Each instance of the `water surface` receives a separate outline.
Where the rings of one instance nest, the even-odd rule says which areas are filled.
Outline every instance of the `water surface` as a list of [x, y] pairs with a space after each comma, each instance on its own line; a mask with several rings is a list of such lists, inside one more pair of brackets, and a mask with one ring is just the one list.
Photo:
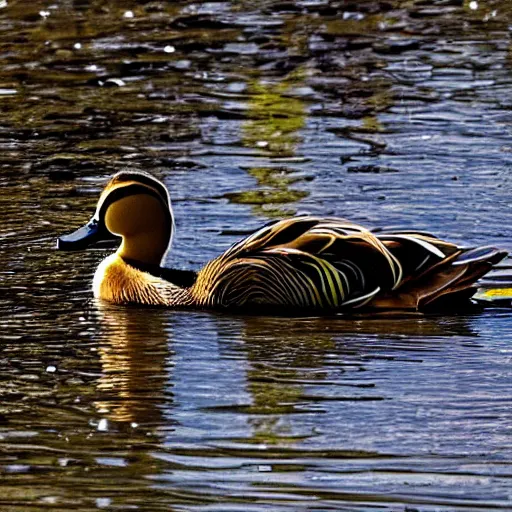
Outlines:
[[512, 509], [512, 312], [506, 304], [464, 314], [384, 319], [246, 317], [202, 312], [178, 312], [106, 306], [92, 300], [90, 284], [95, 267], [109, 252], [58, 253], [55, 238], [81, 225], [92, 214], [100, 190], [111, 174], [124, 168], [149, 170], [168, 185], [174, 205], [178, 232], [167, 265], [194, 269], [269, 219], [300, 213], [336, 215], [376, 227], [393, 226], [426, 230], [463, 244], [494, 244], [512, 251], [512, 136], [511, 9], [504, 1], [351, 1], [177, 2], [0, 0], [0, 215], [0, 339], [0, 509], [12, 512], [31, 510], [256, 511], [487, 511]]

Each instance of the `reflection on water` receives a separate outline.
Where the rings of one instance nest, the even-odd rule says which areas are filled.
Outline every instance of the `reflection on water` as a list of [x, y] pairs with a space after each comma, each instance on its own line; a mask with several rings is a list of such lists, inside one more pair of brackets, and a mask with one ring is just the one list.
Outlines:
[[251, 2], [21, 1], [0, 2], [0, 43], [4, 59], [0, 74], [0, 260], [1, 351], [0, 356], [0, 509], [15, 512], [30, 510], [266, 510], [435, 511], [510, 510], [511, 338], [509, 298], [496, 302], [496, 307], [453, 316], [385, 318], [257, 318], [205, 313], [111, 307], [94, 302], [89, 288], [94, 270], [108, 250], [64, 254], [54, 251], [55, 238], [91, 217], [99, 191], [110, 174], [125, 167], [148, 170], [166, 182], [173, 200], [178, 229], [168, 265], [194, 269], [270, 218], [300, 211], [344, 217], [376, 226], [415, 227], [467, 244], [495, 244], [512, 250], [508, 226], [512, 225], [510, 186], [511, 143], [510, 5], [492, 0], [470, 1]]
[[[254, 81], [249, 84], [248, 120], [243, 123], [243, 144], [248, 147], [256, 148], [272, 158], [293, 157], [300, 140], [299, 133], [305, 123], [305, 106], [301, 97], [286, 96], [292, 91], [292, 84], [300, 88], [300, 70], [278, 83], [269, 83]], [[277, 205], [294, 203], [308, 195], [306, 191], [289, 187], [304, 178], [283, 165], [268, 167], [248, 167], [249, 174], [255, 178], [260, 188], [239, 193], [228, 194], [228, 198], [235, 203], [255, 205], [254, 210], [256, 214], [281, 217], [295, 214], [294, 210], [286, 209]]]
[[[359, 344], [354, 338], [376, 338], [370, 349], [380, 346], [377, 341], [382, 338], [399, 339], [406, 338], [409, 344], [415, 339], [425, 340], [431, 337], [436, 337], [459, 335], [472, 336], [465, 318], [446, 325], [435, 319], [412, 320], [403, 318], [395, 320], [374, 320], [358, 321], [314, 319], [289, 323], [286, 330], [282, 332], [282, 319], [254, 319], [245, 320], [242, 332], [245, 355], [250, 365], [247, 375], [252, 401], [249, 411], [257, 416], [250, 422], [254, 428], [255, 441], [270, 444], [278, 444], [286, 440], [293, 430], [287, 423], [285, 415], [305, 411], [309, 408], [311, 412], [319, 411], [318, 404], [329, 398], [325, 396], [311, 397], [308, 392], [309, 385], [336, 385], [348, 388], [345, 396], [337, 396], [336, 400], [363, 401], [379, 401], [385, 398], [374, 392], [375, 384], [359, 381], [358, 373], [366, 370], [360, 353]], [[336, 362], [342, 369], [344, 383], [332, 379], [329, 364], [335, 352]], [[354, 357], [360, 361], [354, 365]]]
[[[285, 332], [282, 319], [125, 309], [91, 305], [89, 323], [100, 326], [89, 348], [98, 353], [93, 374], [68, 366], [69, 376], [61, 378], [65, 365], [57, 360], [53, 384], [53, 414], [43, 400], [32, 401], [30, 431], [19, 422], [13, 397], [7, 423], [2, 426], [2, 444], [10, 453], [4, 464], [4, 502], [70, 504], [72, 482], [76, 506], [108, 502], [120, 507], [144, 503], [207, 507], [213, 500], [235, 506], [242, 496], [259, 509], [288, 497], [284, 508], [297, 509], [305, 497], [324, 504], [365, 509], [365, 504], [388, 503], [391, 511], [399, 502], [465, 506], [467, 493], [477, 484], [482, 507], [504, 504], [508, 482], [505, 461], [510, 451], [501, 443], [508, 429], [505, 412], [508, 384], [488, 371], [506, 372], [507, 362], [497, 360], [492, 344], [481, 341], [479, 334], [496, 321], [496, 317], [412, 318], [378, 320], [288, 319]], [[12, 494], [22, 480], [31, 484], [32, 495]], [[492, 421], [494, 434], [479, 439], [478, 432]], [[30, 395], [45, 385], [32, 379]], [[424, 492], [434, 484], [443, 497]], [[496, 455], [482, 454], [482, 447], [492, 450], [501, 445]], [[40, 476], [53, 483], [50, 488], [40, 483]], [[476, 378], [480, 383], [479, 391], [470, 385]]]
[[276, 84], [268, 84], [257, 82], [251, 83], [247, 91], [251, 96], [248, 105], [250, 120], [244, 124], [244, 141], [245, 145], [264, 149], [278, 156], [294, 156], [296, 145], [300, 141], [298, 131], [304, 126], [305, 118], [305, 107], [302, 101], [297, 98], [284, 95], [290, 88], [292, 82], [297, 82], [291, 76]]
[[170, 379], [169, 371], [172, 366], [169, 337], [166, 331], [168, 319], [158, 311], [139, 311], [135, 309], [115, 308], [107, 305], [99, 304], [100, 337], [104, 341], [98, 349], [102, 373], [97, 382], [98, 401], [94, 404], [99, 413], [106, 415], [111, 421], [130, 422], [139, 425], [160, 425], [163, 419], [162, 412], [165, 406], [172, 405], [172, 391], [166, 387]]

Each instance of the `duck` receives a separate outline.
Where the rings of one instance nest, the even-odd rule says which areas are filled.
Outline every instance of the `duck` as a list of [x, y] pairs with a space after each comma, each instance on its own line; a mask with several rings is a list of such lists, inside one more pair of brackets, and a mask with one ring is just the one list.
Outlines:
[[162, 266], [175, 230], [174, 215], [168, 190], [163, 183], [147, 172], [124, 170], [114, 175], [101, 193], [93, 217], [83, 227], [58, 239], [57, 248], [66, 251], [81, 250], [105, 240], [120, 240], [119, 248], [100, 263], [94, 275], [92, 288], [95, 297], [114, 304], [199, 309], [240, 310], [256, 313], [327, 314], [357, 311], [408, 311], [421, 312], [468, 302], [477, 289], [476, 282], [507, 256], [507, 252], [494, 247], [464, 248], [425, 232], [409, 230], [372, 230], [341, 218], [302, 215], [271, 222], [235, 243], [222, 254], [207, 263], [198, 271], [171, 269]]

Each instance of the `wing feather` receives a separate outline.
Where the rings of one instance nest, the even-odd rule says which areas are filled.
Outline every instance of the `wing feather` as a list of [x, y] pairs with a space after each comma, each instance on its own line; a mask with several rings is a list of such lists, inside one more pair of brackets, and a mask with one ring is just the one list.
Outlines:
[[[402, 293], [406, 282], [408, 290], [417, 282], [422, 282], [434, 272], [441, 272], [465, 251], [425, 232], [386, 230], [374, 232], [343, 219], [302, 216], [280, 221], [267, 225], [235, 244], [221, 256], [207, 265], [200, 273], [191, 290], [198, 303], [210, 306], [220, 305], [226, 307], [260, 305], [335, 310], [360, 307], [369, 303], [395, 304], [393, 297], [403, 295], [407, 307], [414, 307], [416, 299]], [[479, 255], [468, 257], [468, 261], [478, 259]]]

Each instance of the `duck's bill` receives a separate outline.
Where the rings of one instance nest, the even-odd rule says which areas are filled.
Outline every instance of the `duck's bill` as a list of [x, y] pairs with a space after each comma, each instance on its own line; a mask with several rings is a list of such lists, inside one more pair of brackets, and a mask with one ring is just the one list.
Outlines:
[[95, 219], [91, 219], [88, 223], [71, 234], [62, 236], [57, 239], [57, 249], [67, 251], [78, 251], [83, 250], [92, 245], [97, 245], [101, 242], [111, 242], [115, 240], [119, 240], [119, 238], [112, 234]]

